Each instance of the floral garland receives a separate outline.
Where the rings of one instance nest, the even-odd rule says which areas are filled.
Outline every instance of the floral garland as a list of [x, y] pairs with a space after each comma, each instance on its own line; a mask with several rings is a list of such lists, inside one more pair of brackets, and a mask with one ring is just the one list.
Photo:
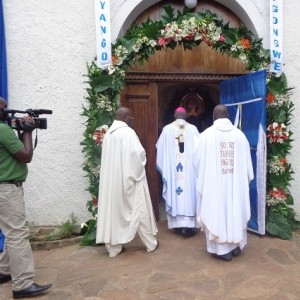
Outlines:
[[[83, 167], [89, 180], [89, 190], [92, 200], [87, 200], [87, 207], [93, 217], [82, 226], [84, 235], [82, 244], [88, 245], [95, 243], [96, 221], [97, 213], [100, 159], [101, 159], [101, 146], [104, 134], [113, 121], [115, 112], [120, 102], [120, 92], [124, 85], [125, 72], [134, 64], [142, 63], [157, 51], [168, 48], [173, 49], [178, 46], [183, 46], [184, 49], [191, 49], [198, 46], [203, 42], [218, 51], [239, 59], [244, 62], [249, 70], [268, 70], [270, 58], [269, 51], [262, 47], [262, 41], [243, 26], [236, 28], [231, 28], [216, 15], [209, 11], [201, 12], [195, 12], [185, 9], [175, 15], [172, 6], [166, 6], [162, 19], [158, 21], [149, 20], [139, 25], [132, 25], [125, 36], [119, 38], [112, 46], [112, 60], [113, 64], [106, 69], [101, 69], [93, 62], [87, 66], [87, 75], [89, 87], [87, 89], [87, 105], [83, 109], [82, 115], [87, 118], [84, 139], [82, 143], [85, 160]], [[289, 89], [284, 74], [278, 76], [268, 72], [267, 88], [268, 92], [266, 100], [267, 106], [267, 138], [268, 142], [267, 155], [267, 199], [266, 230], [271, 234], [286, 239], [292, 237], [292, 230], [297, 223], [295, 219], [295, 213], [291, 207], [293, 199], [288, 190], [293, 172], [286, 158], [291, 148], [291, 133], [287, 128], [291, 121], [293, 106], [290, 100]]]

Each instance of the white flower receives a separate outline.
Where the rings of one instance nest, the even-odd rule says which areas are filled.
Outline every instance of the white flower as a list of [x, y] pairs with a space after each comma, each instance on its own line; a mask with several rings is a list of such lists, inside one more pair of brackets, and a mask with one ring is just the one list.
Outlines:
[[215, 41], [219, 41], [220, 39], [220, 33], [219, 32], [215, 32], [212, 37], [213, 40]]
[[107, 126], [109, 125], [103, 125], [98, 128], [96, 129], [99, 129], [101, 131], [103, 129], [104, 129], [106, 133], [109, 127]]
[[155, 47], [157, 44], [158, 43], [154, 40], [150, 40], [149, 43], [150, 46]]
[[122, 57], [118, 57], [117, 62], [117, 63], [115, 64], [120, 65], [123, 63], [124, 59]]
[[106, 109], [105, 107], [106, 111], [112, 111], [112, 106], [110, 105], [106, 105]]
[[114, 73], [116, 69], [114, 66], [108, 66], [108, 74], [110, 75]]
[[132, 48], [134, 52], [137, 52], [135, 53], [139, 52], [140, 49], [142, 45], [140, 42], [137, 42]]
[[237, 44], [235, 44], [231, 46], [231, 51], [234, 52], [237, 50]]
[[241, 53], [239, 56], [240, 60], [243, 62], [247, 62], [247, 57], [245, 53]]
[[87, 227], [89, 226], [85, 223], [81, 223], [81, 229], [85, 227]]

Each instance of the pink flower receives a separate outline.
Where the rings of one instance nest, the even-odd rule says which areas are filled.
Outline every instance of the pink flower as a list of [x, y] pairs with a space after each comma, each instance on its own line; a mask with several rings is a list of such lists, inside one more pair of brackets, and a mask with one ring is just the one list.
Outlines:
[[94, 131], [94, 134], [93, 132], [92, 136], [96, 144], [101, 146], [103, 142], [104, 136], [108, 128], [106, 125]]
[[194, 38], [194, 34], [188, 34], [190, 35], [186, 35], [184, 38], [184, 39], [190, 41], [188, 40], [193, 40]]
[[219, 40], [221, 43], [225, 42], [225, 37], [221, 35], [219, 39]]
[[165, 38], [164, 37], [160, 37], [158, 41], [158, 43], [160, 46], [164, 46], [166, 42]]

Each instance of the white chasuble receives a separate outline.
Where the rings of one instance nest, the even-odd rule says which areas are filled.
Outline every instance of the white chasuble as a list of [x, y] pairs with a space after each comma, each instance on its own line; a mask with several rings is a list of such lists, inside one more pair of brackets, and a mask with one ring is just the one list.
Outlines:
[[96, 243], [108, 243], [114, 245], [127, 243], [135, 237], [138, 229], [140, 220], [147, 225], [147, 230], [154, 235], [157, 233], [156, 223], [148, 187], [145, 170], [146, 158], [146, 154], [134, 130], [129, 127], [125, 122], [115, 120], [105, 135], [103, 142], [103, 146], [101, 160], [98, 207]]
[[169, 228], [178, 227], [199, 227], [196, 220], [196, 174], [192, 162], [192, 154], [195, 148], [195, 139], [197, 139], [199, 135], [197, 128], [193, 125], [186, 122], [181, 128], [176, 121], [164, 127], [156, 145], [157, 149], [157, 168], [161, 174], [163, 183], [163, 188], [162, 195], [166, 203], [166, 212], [168, 217], [168, 221]]
[[253, 178], [253, 170], [249, 143], [244, 134], [238, 129], [233, 126], [229, 119], [217, 119], [211, 127], [204, 131], [200, 136], [197, 150], [194, 154], [194, 163], [198, 174], [197, 183], [197, 190], [200, 195], [197, 210], [197, 219], [202, 229], [206, 232], [208, 241], [213, 241], [217, 243], [237, 244], [243, 247], [248, 220], [250, 219], [249, 183]]

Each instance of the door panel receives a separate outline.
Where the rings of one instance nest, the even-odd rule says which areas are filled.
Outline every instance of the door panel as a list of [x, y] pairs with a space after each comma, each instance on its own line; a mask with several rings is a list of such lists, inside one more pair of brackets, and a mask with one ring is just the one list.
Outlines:
[[158, 138], [157, 134], [158, 130], [158, 111], [157, 98], [158, 100], [157, 85], [155, 82], [145, 81], [141, 82], [138, 81], [127, 84], [121, 95], [121, 101], [123, 105], [129, 107], [133, 112], [135, 116], [135, 130], [146, 152], [147, 158], [146, 170], [150, 193], [155, 214], [157, 219], [159, 219], [158, 202], [159, 202], [158, 181], [158, 174], [156, 170], [156, 149], [155, 145]]

